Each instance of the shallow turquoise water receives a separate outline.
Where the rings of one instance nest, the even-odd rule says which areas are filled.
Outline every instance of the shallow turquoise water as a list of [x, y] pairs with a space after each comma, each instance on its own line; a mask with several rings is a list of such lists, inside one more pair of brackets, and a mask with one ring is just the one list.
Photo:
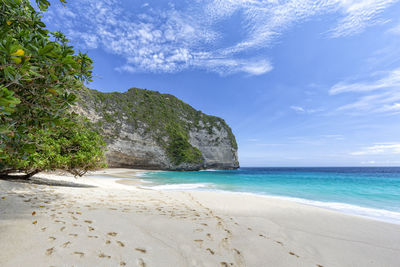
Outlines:
[[150, 182], [149, 186], [167, 190], [175, 189], [184, 190], [217, 190], [283, 197], [308, 204], [373, 218], [396, 223], [400, 223], [400, 168], [384, 167], [380, 168], [243, 168], [236, 170], [215, 170], [192, 172], [149, 172], [144, 175], [143, 179]]

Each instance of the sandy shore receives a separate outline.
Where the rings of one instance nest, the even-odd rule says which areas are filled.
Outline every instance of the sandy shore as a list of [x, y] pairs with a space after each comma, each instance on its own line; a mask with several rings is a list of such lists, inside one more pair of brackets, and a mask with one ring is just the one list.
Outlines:
[[[36, 183], [21, 183], [0, 180], [0, 266], [191, 266], [393, 266], [400, 266], [400, 225], [380, 222], [278, 199], [225, 193], [151, 190], [141, 187], [140, 181], [124, 179], [134, 175], [132, 170], [120, 169], [110, 169], [97, 172], [79, 179], [51, 174], [38, 174]], [[56, 181], [58, 186], [50, 185]]]

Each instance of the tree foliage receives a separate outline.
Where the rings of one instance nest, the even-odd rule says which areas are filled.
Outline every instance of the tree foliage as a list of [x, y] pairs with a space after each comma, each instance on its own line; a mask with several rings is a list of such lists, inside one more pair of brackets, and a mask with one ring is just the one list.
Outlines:
[[[66, 38], [61, 32], [49, 32], [41, 20], [41, 13], [36, 11], [31, 5], [29, 1], [19, 0], [0, 0], [0, 142], [0, 174], [6, 174], [16, 171], [21, 171], [29, 174], [44, 170], [55, 169], [63, 169], [71, 172], [76, 175], [81, 175], [88, 170], [101, 166], [104, 159], [104, 143], [96, 133], [86, 127], [84, 122], [75, 114], [70, 112], [70, 108], [75, 102], [77, 97], [74, 92], [82, 88], [85, 81], [91, 81], [92, 73], [92, 61], [87, 55], [80, 52], [76, 54]], [[43, 12], [49, 6], [49, 2], [45, 0], [36, 0], [37, 5]]]

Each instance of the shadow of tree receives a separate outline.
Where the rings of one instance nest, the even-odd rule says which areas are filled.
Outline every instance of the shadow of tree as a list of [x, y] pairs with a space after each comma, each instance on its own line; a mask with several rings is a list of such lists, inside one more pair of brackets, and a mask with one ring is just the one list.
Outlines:
[[0, 177], [0, 180], [4, 180], [10, 182], [26, 183], [30, 184], [43, 185], [53, 186], [66, 187], [88, 188], [93, 188], [97, 186], [95, 186], [84, 184], [71, 182], [65, 181], [57, 181], [39, 177], [36, 176], [29, 179], [18, 179], [17, 177], [14, 179], [1, 179]]

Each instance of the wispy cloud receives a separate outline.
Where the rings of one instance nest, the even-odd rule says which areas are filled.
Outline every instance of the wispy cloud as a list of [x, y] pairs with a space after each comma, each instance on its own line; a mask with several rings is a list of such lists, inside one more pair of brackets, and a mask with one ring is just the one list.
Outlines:
[[347, 93], [351, 93], [362, 94], [357, 99], [357, 100], [337, 108], [340, 110], [357, 110], [365, 112], [387, 113], [391, 114], [400, 112], [400, 68], [389, 71], [383, 72], [378, 79], [377, 77], [369, 78], [367, 82], [357, 82], [351, 83], [341, 82], [333, 86], [328, 92], [332, 95]]
[[[268, 0], [212, 0], [195, 2], [191, 1], [179, 3], [179, 8], [172, 4], [149, 1], [137, 7], [128, 7], [118, 0], [83, 0], [78, 2], [72, 2], [64, 7], [54, 5], [45, 17], [48, 21], [67, 30], [67, 34], [83, 48], [100, 48], [127, 59], [117, 70], [132, 72], [176, 72], [192, 68], [202, 69], [225, 75], [241, 72], [253, 75], [260, 75], [271, 71], [273, 67], [268, 58], [259, 53], [256, 57], [248, 57], [247, 53], [270, 47], [279, 36], [292, 26], [313, 16], [334, 13], [340, 17], [330, 33], [332, 37], [338, 37], [358, 33], [369, 25], [378, 23], [380, 13], [397, 0], [324, 0], [320, 1], [304, 0], [288, 0], [284, 1]], [[234, 17], [239, 17], [242, 27], [237, 29], [239, 38], [235, 43], [226, 42], [222, 25]]]
[[347, 36], [359, 33], [363, 31], [368, 26], [380, 23], [385, 23], [386, 21], [377, 16], [384, 11], [388, 7], [398, 1], [394, 0], [339, 0], [340, 4], [339, 4], [341, 12], [345, 15], [343, 18], [339, 20], [338, 25], [334, 28], [333, 28], [331, 33], [332, 37], [338, 37]]
[[400, 35], [400, 24], [397, 25], [393, 27], [388, 30], [388, 33], [396, 35]]
[[290, 106], [291, 109], [299, 113], [305, 113], [306, 112], [304, 108], [299, 106]]
[[358, 151], [356, 151], [349, 154], [353, 155], [377, 155], [396, 154], [400, 154], [400, 143], [380, 143], [378, 144], [374, 144], [370, 146], [366, 147], [363, 148]]
[[320, 108], [316, 109], [309, 109], [304, 107], [298, 106], [290, 106], [290, 110], [291, 109], [298, 113], [303, 114], [310, 114], [320, 112], [324, 110]]
[[376, 80], [373, 80], [369, 82], [348, 83], [342, 82], [335, 85], [328, 91], [332, 95], [349, 92], [365, 92], [391, 88], [400, 87], [400, 68], [398, 68], [385, 73], [383, 77]]

